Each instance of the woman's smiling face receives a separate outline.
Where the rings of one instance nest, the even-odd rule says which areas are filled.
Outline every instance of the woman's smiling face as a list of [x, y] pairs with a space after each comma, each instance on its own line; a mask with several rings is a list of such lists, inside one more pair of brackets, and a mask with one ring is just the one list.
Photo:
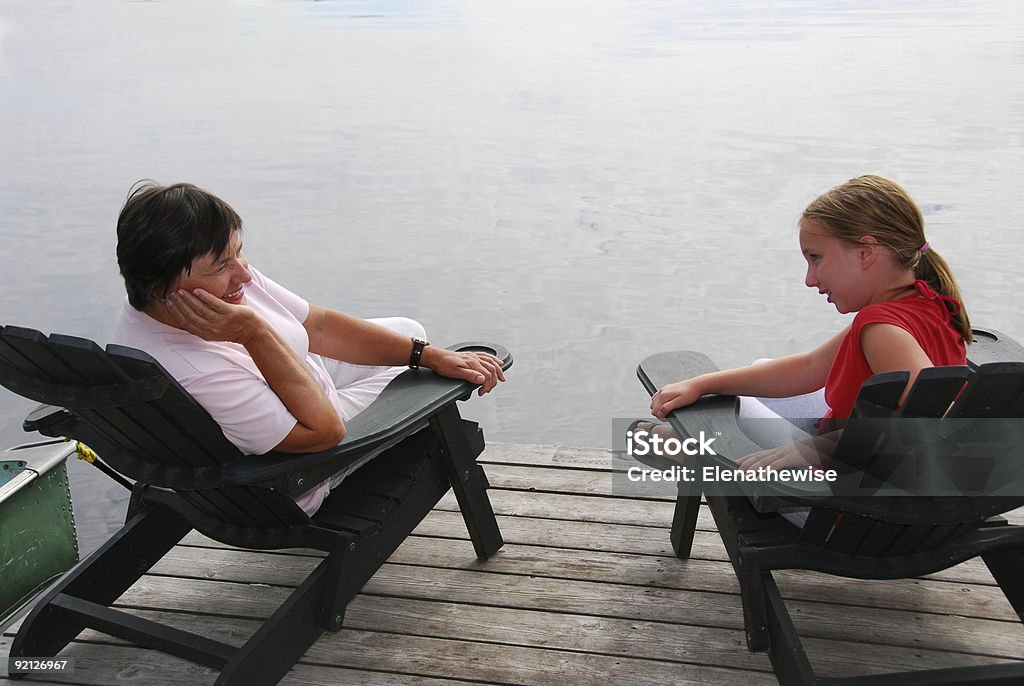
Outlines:
[[245, 303], [244, 286], [252, 280], [248, 268], [248, 263], [242, 252], [242, 241], [238, 231], [234, 231], [228, 245], [223, 254], [216, 256], [210, 253], [193, 258], [190, 273], [183, 273], [175, 287], [191, 292], [199, 287], [230, 304], [237, 305]]

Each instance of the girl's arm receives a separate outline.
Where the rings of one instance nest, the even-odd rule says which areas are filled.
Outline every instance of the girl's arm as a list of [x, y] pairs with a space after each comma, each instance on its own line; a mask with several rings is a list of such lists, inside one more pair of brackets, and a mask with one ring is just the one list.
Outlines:
[[651, 411], [654, 416], [663, 419], [673, 410], [696, 402], [701, 396], [711, 394], [760, 396], [765, 397], [789, 397], [817, 390], [823, 387], [842, 340], [850, 330], [846, 328], [813, 350], [743, 367], [713, 372], [667, 385], [658, 391], [652, 398]]
[[[903, 403], [917, 375], [921, 369], [933, 366], [930, 359], [910, 333], [894, 324], [874, 323], [863, 327], [861, 334], [861, 347], [873, 373], [909, 370], [911, 376], [899, 402]], [[792, 444], [785, 445], [751, 454], [738, 461], [739, 468], [753, 470], [763, 466], [777, 469], [808, 466], [821, 467], [826, 464], [833, 454], [842, 434], [840, 430]]]
[[920, 370], [934, 365], [915, 338], [907, 331], [893, 324], [881, 323], [867, 324], [862, 330], [860, 344], [865, 357], [874, 374], [890, 371], [906, 370], [910, 372], [909, 381], [900, 398], [900, 404], [902, 405]]

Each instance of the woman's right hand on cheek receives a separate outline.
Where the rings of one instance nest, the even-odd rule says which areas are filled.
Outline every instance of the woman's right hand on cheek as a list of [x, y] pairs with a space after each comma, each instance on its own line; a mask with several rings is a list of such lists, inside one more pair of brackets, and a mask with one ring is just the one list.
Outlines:
[[652, 397], [651, 408], [652, 415], [663, 420], [674, 410], [695, 403], [703, 394], [691, 378], [664, 386]]
[[183, 329], [207, 341], [228, 341], [244, 344], [247, 339], [254, 334], [259, 323], [259, 317], [249, 308], [243, 305], [232, 305], [201, 289], [190, 292], [179, 289], [168, 296], [167, 307]]

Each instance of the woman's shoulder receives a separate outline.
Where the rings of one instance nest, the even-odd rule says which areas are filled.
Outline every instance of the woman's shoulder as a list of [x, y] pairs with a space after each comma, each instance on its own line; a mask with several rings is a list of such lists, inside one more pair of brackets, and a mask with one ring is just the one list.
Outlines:
[[247, 296], [252, 307], [266, 317], [269, 312], [285, 311], [300, 323], [308, 316], [309, 303], [303, 298], [262, 273], [250, 264], [250, 273], [252, 280]]

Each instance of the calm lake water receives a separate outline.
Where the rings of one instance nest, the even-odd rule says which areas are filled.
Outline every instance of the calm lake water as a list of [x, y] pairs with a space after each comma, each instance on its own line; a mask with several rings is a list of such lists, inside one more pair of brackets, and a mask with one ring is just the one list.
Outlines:
[[[123, 293], [114, 258], [114, 223], [130, 185], [140, 178], [198, 183], [228, 200], [245, 220], [247, 254], [261, 270], [312, 301], [363, 316], [402, 314], [421, 319], [435, 343], [487, 338], [506, 345], [517, 359], [506, 386], [463, 410], [483, 422], [490, 440], [608, 447], [612, 417], [642, 415], [649, 402], [633, 372], [642, 356], [669, 348], [701, 349], [725, 366], [806, 349], [840, 328], [844, 321], [804, 280], [794, 223], [808, 200], [833, 185], [868, 171], [891, 176], [904, 184], [926, 212], [929, 240], [953, 265], [974, 321], [1024, 339], [1024, 317], [1014, 298], [1022, 289], [1024, 133], [1024, 4], [1018, 2], [864, 1], [749, 2], [624, 0], [505, 2], [320, 1], [150, 2], [4, 0], [0, 2], [0, 263], [4, 280], [0, 321], [108, 341]], [[71, 475], [84, 548], [95, 547], [123, 513], [124, 491], [83, 463], [75, 463]], [[33, 404], [0, 390], [0, 437], [6, 446], [26, 441], [19, 422]]]

